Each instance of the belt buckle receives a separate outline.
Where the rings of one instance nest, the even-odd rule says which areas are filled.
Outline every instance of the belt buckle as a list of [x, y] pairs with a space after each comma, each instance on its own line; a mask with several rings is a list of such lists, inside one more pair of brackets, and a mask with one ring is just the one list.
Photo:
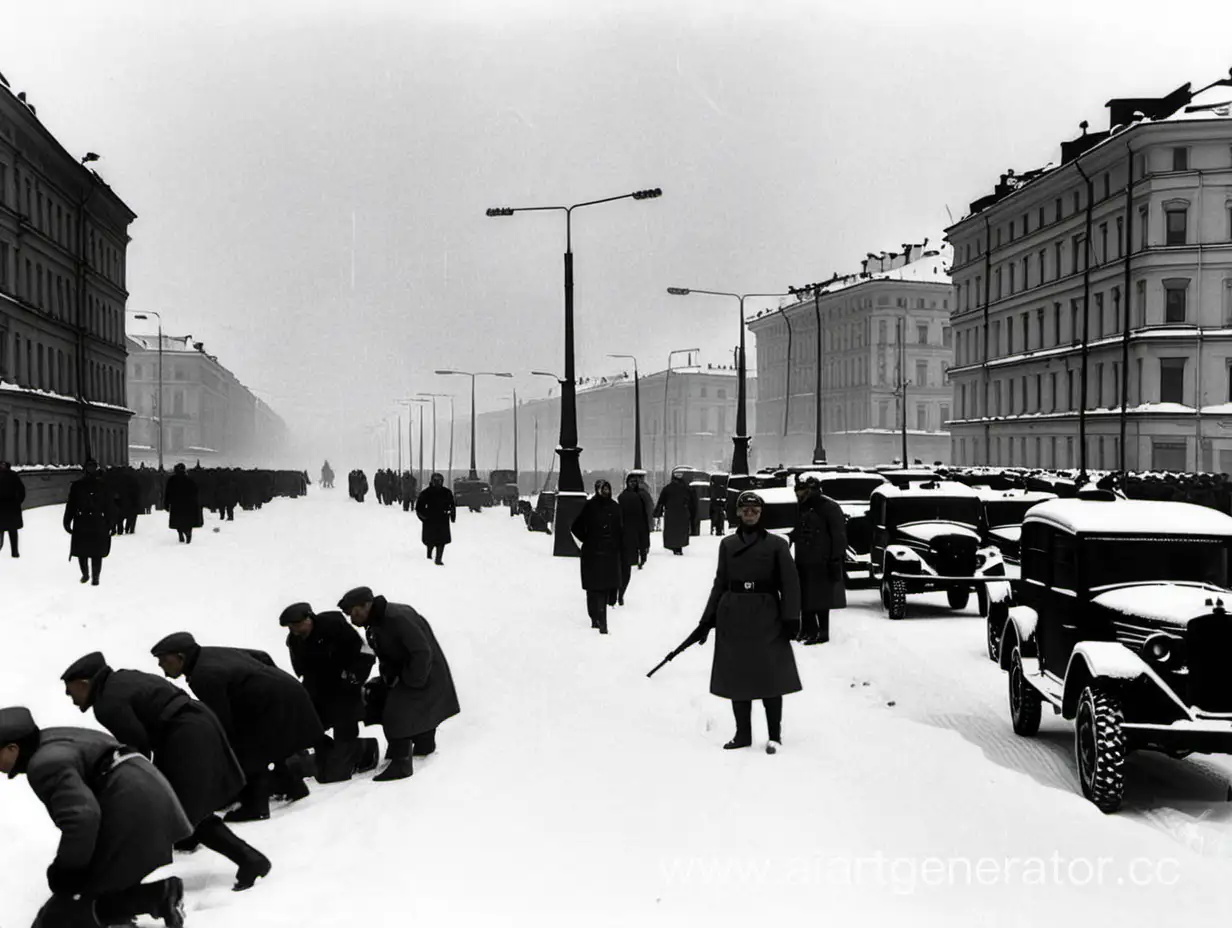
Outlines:
[[744, 590], [748, 591], [754, 589], [756, 583], [748, 581], [744, 581], [742, 585]]

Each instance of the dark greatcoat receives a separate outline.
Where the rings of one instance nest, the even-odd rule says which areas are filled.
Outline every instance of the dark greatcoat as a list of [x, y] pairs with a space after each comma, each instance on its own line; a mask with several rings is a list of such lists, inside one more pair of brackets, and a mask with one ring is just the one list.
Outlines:
[[374, 656], [363, 650], [364, 640], [339, 611], [328, 611], [312, 617], [312, 633], [303, 639], [289, 632], [286, 641], [294, 673], [301, 678], [324, 728], [328, 729], [351, 722], [361, 721], [363, 714], [362, 688], [375, 662]]
[[390, 603], [381, 595], [373, 600], [366, 631], [368, 642], [378, 659], [380, 675], [389, 688], [381, 723], [389, 740], [411, 737], [433, 730], [445, 720], [459, 713], [460, 709], [449, 665], [428, 622], [409, 605]]
[[795, 561], [801, 589], [801, 608], [803, 612], [817, 612], [846, 606], [845, 588], [843, 580], [843, 563], [847, 547], [845, 518], [837, 502], [814, 491], [800, 503], [797, 524], [790, 537], [795, 549]]
[[188, 820], [195, 826], [237, 797], [246, 780], [219, 720], [209, 708], [163, 678], [142, 671], [104, 669], [91, 680], [91, 704], [97, 720], [123, 744], [145, 754], [166, 777], [180, 801]]
[[11, 470], [0, 471], [0, 532], [23, 528], [22, 505], [26, 496], [26, 490], [23, 482], [18, 474]]
[[423, 545], [432, 547], [448, 544], [452, 541], [450, 523], [456, 520], [456, 509], [454, 495], [446, 486], [430, 486], [421, 491], [416, 501], [415, 512], [423, 524], [421, 537]]
[[639, 561], [640, 552], [649, 548], [650, 541], [651, 511], [646, 510], [644, 496], [639, 490], [627, 488], [620, 493], [617, 501], [621, 511], [623, 529], [622, 538], [623, 555], [626, 564], [635, 564]]
[[580, 544], [580, 565], [582, 588], [589, 591], [607, 591], [620, 589], [622, 582], [622, 553], [624, 549], [622, 514], [621, 506], [610, 498], [596, 494], [586, 501], [570, 528]]
[[[717, 574], [700, 623], [716, 630], [710, 690], [713, 695], [736, 700], [762, 699], [794, 693], [802, 689], [785, 623], [798, 627], [800, 612], [800, 588], [787, 540], [759, 529], [751, 531], [742, 528], [720, 542]], [[772, 582], [780, 592], [776, 595], [768, 592], [732, 592], [728, 586], [748, 582]]]
[[663, 546], [668, 549], [676, 549], [688, 546], [691, 534], [691, 528], [697, 505], [696, 498], [690, 487], [681, 481], [673, 480], [662, 489], [654, 514], [663, 517]]
[[111, 546], [111, 529], [114, 519], [113, 503], [101, 479], [96, 475], [87, 474], [71, 484], [63, 519], [63, 527], [72, 534], [70, 557], [107, 557]]
[[198, 646], [185, 656], [185, 673], [194, 694], [217, 715], [245, 774], [250, 777], [272, 762], [282, 761], [299, 751], [313, 746], [323, 738], [324, 731], [307, 692], [295, 677], [261, 660], [248, 650], [226, 647]]
[[175, 473], [167, 480], [164, 496], [164, 504], [169, 514], [169, 528], [180, 531], [202, 526], [203, 518], [197, 483], [185, 474]]
[[26, 769], [28, 782], [62, 833], [54, 862], [62, 869], [80, 871], [83, 882], [78, 890], [89, 895], [120, 891], [140, 883], [149, 873], [172, 861], [172, 844], [189, 836], [193, 829], [167, 780], [149, 761], [137, 754], [112, 767], [109, 759], [119, 744], [107, 734], [87, 728], [44, 728]]

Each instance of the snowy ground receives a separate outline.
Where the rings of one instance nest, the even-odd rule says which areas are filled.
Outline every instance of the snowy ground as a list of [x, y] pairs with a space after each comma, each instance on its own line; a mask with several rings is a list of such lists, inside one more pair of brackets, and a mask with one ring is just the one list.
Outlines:
[[[310, 797], [241, 832], [275, 861], [272, 875], [245, 894], [230, 893], [233, 865], [205, 851], [179, 857], [170, 869], [186, 880], [191, 928], [399, 923], [450, 925], [741, 925], [790, 917], [815, 925], [855, 916], [872, 925], [1098, 924], [1184, 918], [1208, 921], [1225, 912], [1232, 850], [1231, 766], [1221, 760], [1138, 756], [1131, 760], [1126, 811], [1105, 817], [1076, 791], [1069, 725], [1047, 717], [1037, 739], [1019, 739], [1009, 731], [1004, 676], [984, 656], [983, 625], [973, 609], [953, 617], [936, 600], [911, 600], [906, 622], [886, 621], [872, 589], [850, 590], [851, 607], [834, 615], [832, 644], [796, 650], [805, 691], [785, 699], [784, 753], [720, 750], [733, 731], [728, 702], [707, 695], [711, 645], [689, 650], [649, 680], [644, 673], [693, 628], [709, 590], [718, 539], [697, 537], [681, 559], [655, 545], [645, 571], [635, 572], [626, 607], [612, 611], [607, 638], [589, 629], [575, 561], [550, 557], [551, 541], [498, 510], [461, 512], [443, 569], [424, 559], [413, 515], [314, 487], [304, 500], [281, 500], [180, 546], [162, 514], [141, 518], [136, 536], [116, 539], [99, 588], [79, 585], [57, 508], [29, 511], [19, 561], [0, 554], [0, 704], [27, 703], [41, 724], [95, 724], [72, 707], [57, 677], [73, 659], [97, 647], [117, 666], [158, 672], [148, 647], [169, 631], [190, 630], [204, 643], [261, 647], [289, 667], [277, 616], [284, 605], [303, 599], [325, 610], [349, 587], [363, 583], [426, 614], [451, 660], [463, 712], [440, 729], [440, 750], [403, 782], [315, 785]], [[25, 928], [46, 896], [44, 877], [58, 834], [23, 779], [0, 783], [0, 928]], [[764, 720], [755, 708], [755, 737], [764, 741]]]

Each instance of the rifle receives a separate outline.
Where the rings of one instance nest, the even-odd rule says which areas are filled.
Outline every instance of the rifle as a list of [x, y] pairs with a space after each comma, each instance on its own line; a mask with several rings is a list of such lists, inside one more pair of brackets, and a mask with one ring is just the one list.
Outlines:
[[657, 665], [647, 674], [648, 678], [673, 659], [695, 643], [699, 643], [710, 633], [710, 628], [699, 625], [690, 634], [679, 646], [672, 651]]

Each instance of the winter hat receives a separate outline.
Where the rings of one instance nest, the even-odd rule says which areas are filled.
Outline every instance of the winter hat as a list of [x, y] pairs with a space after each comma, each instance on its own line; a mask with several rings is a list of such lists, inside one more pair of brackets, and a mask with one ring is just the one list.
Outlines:
[[94, 651], [80, 658], [72, 664], [62, 675], [60, 679], [65, 682], [77, 680], [88, 680], [92, 679], [107, 666], [106, 660], [102, 652]]
[[305, 602], [301, 602], [290, 605], [283, 610], [280, 616], [280, 625], [285, 627], [291, 624], [297, 623], [307, 618], [312, 618], [314, 614], [310, 605]]
[[371, 589], [366, 586], [361, 586], [349, 590], [337, 603], [338, 608], [347, 614], [353, 607], [373, 601], [374, 597]]
[[0, 708], [0, 745], [17, 743], [39, 730], [29, 710], [25, 707], [18, 707]]
[[158, 657], [169, 654], [186, 654], [198, 646], [190, 632], [177, 632], [167, 636], [154, 645], [150, 652], [153, 656]]

